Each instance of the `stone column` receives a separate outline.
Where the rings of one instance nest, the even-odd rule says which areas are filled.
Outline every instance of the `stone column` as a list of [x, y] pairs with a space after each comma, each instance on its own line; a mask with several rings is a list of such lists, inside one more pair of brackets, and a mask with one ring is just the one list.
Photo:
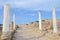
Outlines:
[[41, 26], [42, 21], [41, 20], [41, 14], [42, 13], [38, 12], [39, 18], [39, 29], [41, 32], [42, 28], [42, 24]]
[[13, 17], [13, 27], [14, 25], [13, 29], [16, 30], [16, 14], [14, 14]]
[[53, 20], [53, 32], [57, 33], [57, 27], [56, 16], [56, 12], [54, 7], [52, 12]]
[[13, 32], [13, 22], [11, 22], [10, 25], [10, 31]]
[[4, 14], [3, 23], [2, 34], [1, 39], [7, 39], [9, 35], [10, 31], [9, 22], [10, 24], [10, 8], [8, 4], [7, 4], [5, 5], [4, 6]]

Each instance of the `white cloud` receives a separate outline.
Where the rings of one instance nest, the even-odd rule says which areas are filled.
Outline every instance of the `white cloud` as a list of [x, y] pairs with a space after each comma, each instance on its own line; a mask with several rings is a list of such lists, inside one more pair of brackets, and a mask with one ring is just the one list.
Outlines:
[[5, 4], [10, 4], [11, 8], [22, 8], [34, 10], [51, 10], [54, 5], [57, 9], [58, 11], [60, 9], [60, 5], [58, 4], [60, 4], [60, 0], [11, 0], [7, 1], [3, 0], [5, 1], [0, 1], [0, 6], [3, 6]]

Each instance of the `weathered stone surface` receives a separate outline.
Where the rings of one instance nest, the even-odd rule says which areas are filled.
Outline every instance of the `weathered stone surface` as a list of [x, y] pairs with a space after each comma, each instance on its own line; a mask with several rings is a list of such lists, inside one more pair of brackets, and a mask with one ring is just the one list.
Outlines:
[[56, 16], [56, 12], [54, 7], [52, 12], [53, 20], [53, 32], [56, 32], [57, 34], [57, 25]]
[[13, 22], [11, 22], [10, 25], [10, 31], [11, 31], [15, 30], [13, 28]]
[[14, 36], [13, 40], [58, 40], [58, 35], [54, 34], [53, 31], [54, 30], [50, 30], [47, 32], [48, 31], [44, 31], [40, 33], [40, 31], [38, 32], [37, 33], [38, 29], [37, 31], [29, 29], [28, 26], [26, 28], [25, 25], [21, 26], [19, 26], [21, 27], [17, 29], [15, 34], [14, 35]]
[[16, 30], [16, 14], [14, 14], [13, 17], [13, 29]]
[[39, 30], [42, 31], [42, 23], [41, 14], [42, 13], [38, 12], [39, 20]]
[[5, 5], [4, 6], [4, 14], [3, 23], [2, 32], [1, 39], [10, 39], [11, 36], [9, 35], [11, 34], [10, 31], [9, 22], [10, 24], [10, 8], [8, 4], [7, 4]]
[[6, 39], [6, 40], [11, 38], [11, 33], [9, 32], [6, 32], [2, 33], [1, 39], [4, 39], [2, 40]]

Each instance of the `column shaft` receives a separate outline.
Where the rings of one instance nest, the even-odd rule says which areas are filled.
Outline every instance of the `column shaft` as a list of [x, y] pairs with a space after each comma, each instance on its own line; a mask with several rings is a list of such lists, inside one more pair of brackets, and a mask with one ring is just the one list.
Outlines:
[[5, 39], [9, 38], [10, 30], [9, 24], [10, 22], [10, 8], [8, 4], [7, 4], [5, 5], [4, 6], [4, 15], [3, 22], [2, 33], [1, 39]]
[[57, 32], [57, 27], [56, 16], [56, 12], [54, 7], [53, 9], [53, 13], [52, 11], [53, 19], [53, 31], [56, 32]]
[[39, 17], [39, 30], [42, 30], [42, 27], [41, 22], [42, 24], [41, 17], [41, 13], [40, 12], [38, 13]]
[[16, 27], [16, 14], [14, 14], [13, 17], [13, 24], [14, 28], [13, 28], [15, 31]]

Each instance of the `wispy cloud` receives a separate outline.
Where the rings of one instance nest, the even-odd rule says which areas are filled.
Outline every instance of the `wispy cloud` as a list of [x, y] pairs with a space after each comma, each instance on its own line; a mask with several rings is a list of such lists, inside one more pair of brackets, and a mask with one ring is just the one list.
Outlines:
[[[1, 18], [0, 23], [2, 23], [4, 21], [2, 20], [3, 18], [2, 14], [3, 16], [3, 9], [2, 9], [5, 4], [9, 4], [11, 8], [11, 13], [10, 11], [11, 17], [11, 22], [13, 20], [12, 17], [14, 15], [12, 15], [15, 11], [16, 15], [16, 19], [17, 23], [24, 23], [38, 20], [38, 13], [36, 12], [39, 12], [35, 10], [41, 10], [42, 15], [42, 19], [51, 18], [53, 18], [51, 16], [51, 12], [49, 11], [51, 11], [53, 6], [55, 6], [57, 11], [59, 11], [55, 13], [57, 13], [57, 18], [60, 18], [59, 13], [60, 15], [60, 0], [0, 0], [0, 20]], [[42, 12], [42, 10], [43, 10], [43, 11]]]
[[0, 1], [0, 6], [3, 6], [5, 4], [10, 4], [11, 8], [22, 8], [34, 10], [52, 10], [52, 7], [55, 6], [58, 11], [60, 8], [60, 0], [9, 0], [7, 1], [3, 0], [5, 1]]

